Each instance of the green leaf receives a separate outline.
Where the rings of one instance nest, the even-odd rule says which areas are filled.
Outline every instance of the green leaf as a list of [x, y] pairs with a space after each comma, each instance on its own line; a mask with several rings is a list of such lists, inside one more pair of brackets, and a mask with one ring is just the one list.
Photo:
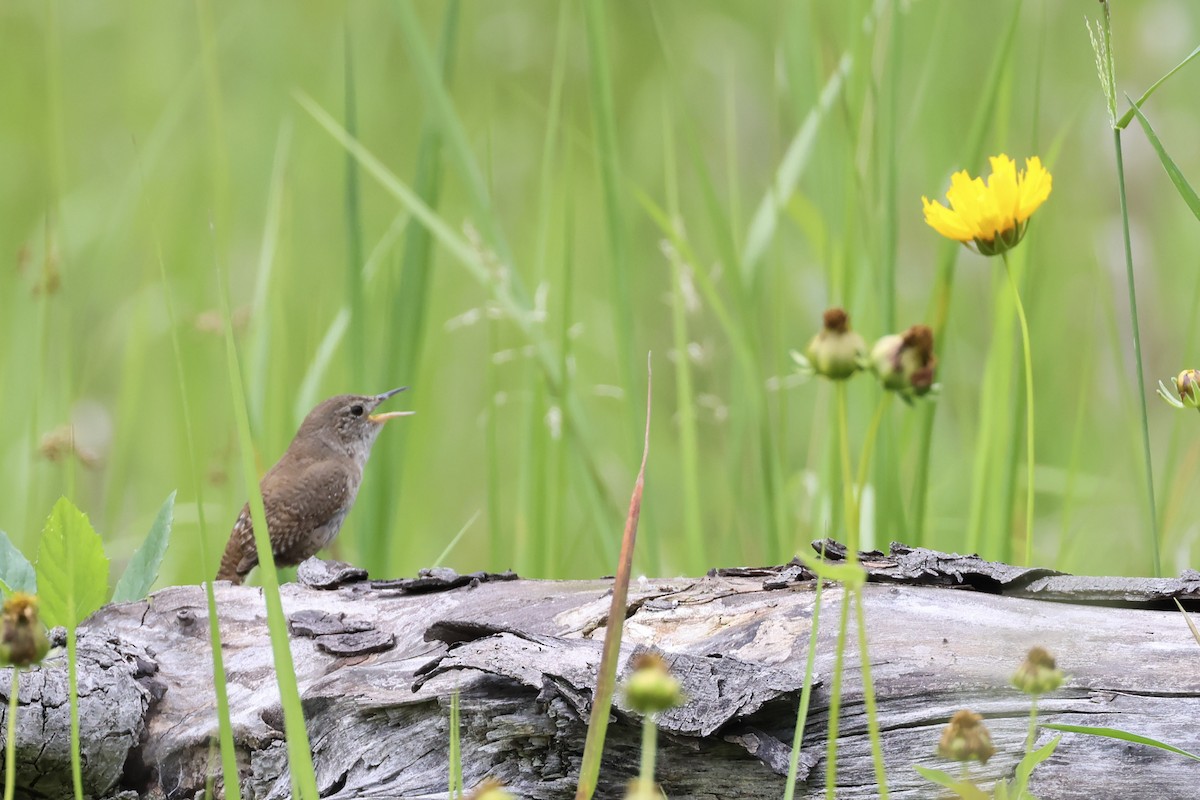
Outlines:
[[1130, 101], [1132, 106], [1131, 110], [1136, 116], [1164, 168], [1179, 194], [1196, 218], [1200, 221], [1200, 199], [1166, 151], [1146, 117], [1142, 113], [1140, 109]]
[[1027, 791], [1028, 781], [1035, 767], [1050, 757], [1063, 737], [1058, 736], [1037, 750], [1027, 753], [1017, 765], [1015, 769], [1017, 797], [1030, 797]]
[[21, 591], [35, 594], [37, 582], [34, 568], [21, 552], [15, 547], [4, 531], [0, 531], [0, 583], [6, 587], [6, 591]]
[[146, 597], [155, 580], [169, 542], [173, 516], [173, 507], [176, 495], [173, 490], [160, 509], [144, 541], [131, 559], [117, 585], [112, 598], [113, 603], [133, 601]]
[[919, 765], [913, 765], [915, 769], [928, 780], [953, 791], [964, 800], [989, 800], [988, 794], [969, 781], [962, 781], [943, 771], [924, 767]]
[[1055, 730], [1110, 738], [1154, 747], [1186, 757], [1200, 762], [1200, 755], [1195, 754], [1158, 740], [1114, 728], [1070, 725], [1066, 724], [1045, 724], [1040, 727]]
[[84, 514], [63, 496], [58, 500], [46, 522], [39, 547], [36, 571], [42, 620], [50, 627], [61, 625], [73, 628], [85, 617], [103, 604], [108, 594], [108, 577], [109, 563], [104, 554], [101, 540]]

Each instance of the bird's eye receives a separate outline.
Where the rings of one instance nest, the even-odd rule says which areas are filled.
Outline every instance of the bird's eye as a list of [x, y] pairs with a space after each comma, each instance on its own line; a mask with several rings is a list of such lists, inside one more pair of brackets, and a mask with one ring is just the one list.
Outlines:
[[350, 409], [352, 415], [356, 417], [360, 417], [364, 414], [364, 409], [363, 405], [359, 404], [354, 404]]

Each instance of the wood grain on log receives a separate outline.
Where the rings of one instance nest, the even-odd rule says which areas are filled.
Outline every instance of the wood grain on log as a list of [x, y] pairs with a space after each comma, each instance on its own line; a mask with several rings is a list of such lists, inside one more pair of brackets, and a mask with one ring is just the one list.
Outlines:
[[[572, 797], [608, 611], [610, 581], [555, 582], [441, 572], [406, 581], [338, 583], [362, 576], [308, 564], [300, 575], [331, 590], [290, 583], [282, 591], [322, 797], [446, 798], [450, 695], [459, 691], [465, 785], [495, 776], [520, 798]], [[946, 768], [934, 753], [941, 729], [954, 711], [966, 707], [986, 715], [998, 753], [972, 774], [986, 783], [1010, 772], [1022, 751], [1030, 702], [1007, 682], [1031, 645], [1047, 647], [1069, 677], [1061, 689], [1039, 703], [1041, 720], [1118, 727], [1200, 751], [1200, 649], [1168, 601], [1200, 599], [1200, 580], [1192, 573], [1177, 580], [1091, 579], [894, 545], [890, 554], [863, 554], [871, 580], [863, 594], [889, 786], [895, 798], [930, 798], [937, 792], [912, 769], [914, 764]], [[684, 686], [688, 704], [662, 715], [658, 776], [669, 798], [701, 800], [781, 797], [814, 606], [814, 584], [808, 571], [796, 563], [777, 568], [720, 570], [701, 578], [639, 580], [630, 589], [622, 664], [640, 648], [658, 648]], [[91, 797], [193, 798], [220, 769], [210, 743], [217, 733], [205, 599], [200, 586], [161, 590], [147, 601], [105, 607], [79, 630], [86, 788]], [[279, 704], [260, 589], [217, 584], [235, 738], [246, 797], [283, 798], [290, 794]], [[1195, 798], [1200, 786], [1200, 764], [1157, 750], [1088, 736], [1066, 735], [1053, 758], [1035, 771], [1032, 789], [1041, 798], [1146, 797]], [[65, 658], [57, 651], [43, 667], [21, 677], [18, 786], [30, 798], [69, 797]], [[834, 585], [823, 593], [813, 705], [806, 731], [798, 797], [823, 797], [828, 692], [842, 592]], [[852, 625], [839, 730], [838, 798], [876, 797]], [[638, 767], [639, 719], [617, 700], [597, 797], [618, 798]], [[0, 671], [0, 696], [7, 702], [8, 671]]]

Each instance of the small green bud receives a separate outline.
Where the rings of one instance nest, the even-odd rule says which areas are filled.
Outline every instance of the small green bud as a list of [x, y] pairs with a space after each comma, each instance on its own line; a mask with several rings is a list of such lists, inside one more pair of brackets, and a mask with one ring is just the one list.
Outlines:
[[814, 372], [833, 380], [844, 380], [862, 368], [866, 353], [865, 340], [849, 328], [849, 317], [842, 308], [832, 308], [825, 311], [823, 317], [823, 329], [811, 340], [806, 349], [805, 355]]
[[1028, 653], [1026, 658], [1012, 678], [1012, 685], [1028, 695], [1042, 695], [1056, 690], [1062, 683], [1064, 679], [1063, 673], [1056, 666], [1054, 658], [1042, 647], [1033, 647]]
[[995, 752], [989, 732], [983, 722], [983, 716], [967, 710], [960, 710], [954, 714], [947, 726], [943, 731], [938, 747], [938, 755], [947, 759], [958, 761], [978, 760], [983, 765]]
[[654, 653], [643, 653], [638, 656], [634, 663], [634, 671], [626, 683], [625, 692], [628, 703], [634, 710], [644, 714], [650, 714], [672, 708], [682, 704], [683, 698], [679, 682], [669, 672], [666, 664], [660, 656]]
[[49, 643], [44, 627], [38, 617], [38, 602], [36, 597], [22, 592], [14, 592], [4, 603], [0, 621], [0, 665], [11, 665], [17, 667], [26, 667], [41, 661], [49, 650]]
[[884, 389], [897, 392], [906, 398], [924, 396], [933, 388], [937, 362], [937, 358], [933, 351], [934, 340], [932, 330], [926, 325], [914, 325], [901, 334], [887, 335], [878, 340], [872, 348], [870, 358], [871, 368], [879, 378]]

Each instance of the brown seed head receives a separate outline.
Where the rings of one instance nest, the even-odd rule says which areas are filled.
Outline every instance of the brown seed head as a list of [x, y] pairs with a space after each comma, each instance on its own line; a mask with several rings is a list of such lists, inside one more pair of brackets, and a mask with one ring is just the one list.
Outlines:
[[0, 664], [10, 664], [17, 667], [25, 667], [41, 661], [49, 650], [49, 644], [44, 628], [38, 617], [38, 606], [37, 597], [23, 592], [15, 592], [5, 601], [0, 619]]
[[1022, 692], [1032, 695], [1042, 695], [1056, 690], [1064, 680], [1063, 672], [1057, 668], [1054, 658], [1043, 647], [1035, 646], [1028, 653], [1026, 658], [1012, 678], [1012, 684]]
[[989, 732], [983, 722], [982, 716], [968, 710], [961, 710], [955, 713], [944, 730], [938, 746], [938, 753], [941, 757], [957, 761], [977, 760], [983, 765], [995, 752]]
[[849, 316], [842, 308], [836, 307], [825, 310], [823, 314], [824, 330], [834, 333], [843, 334], [848, 330]]

